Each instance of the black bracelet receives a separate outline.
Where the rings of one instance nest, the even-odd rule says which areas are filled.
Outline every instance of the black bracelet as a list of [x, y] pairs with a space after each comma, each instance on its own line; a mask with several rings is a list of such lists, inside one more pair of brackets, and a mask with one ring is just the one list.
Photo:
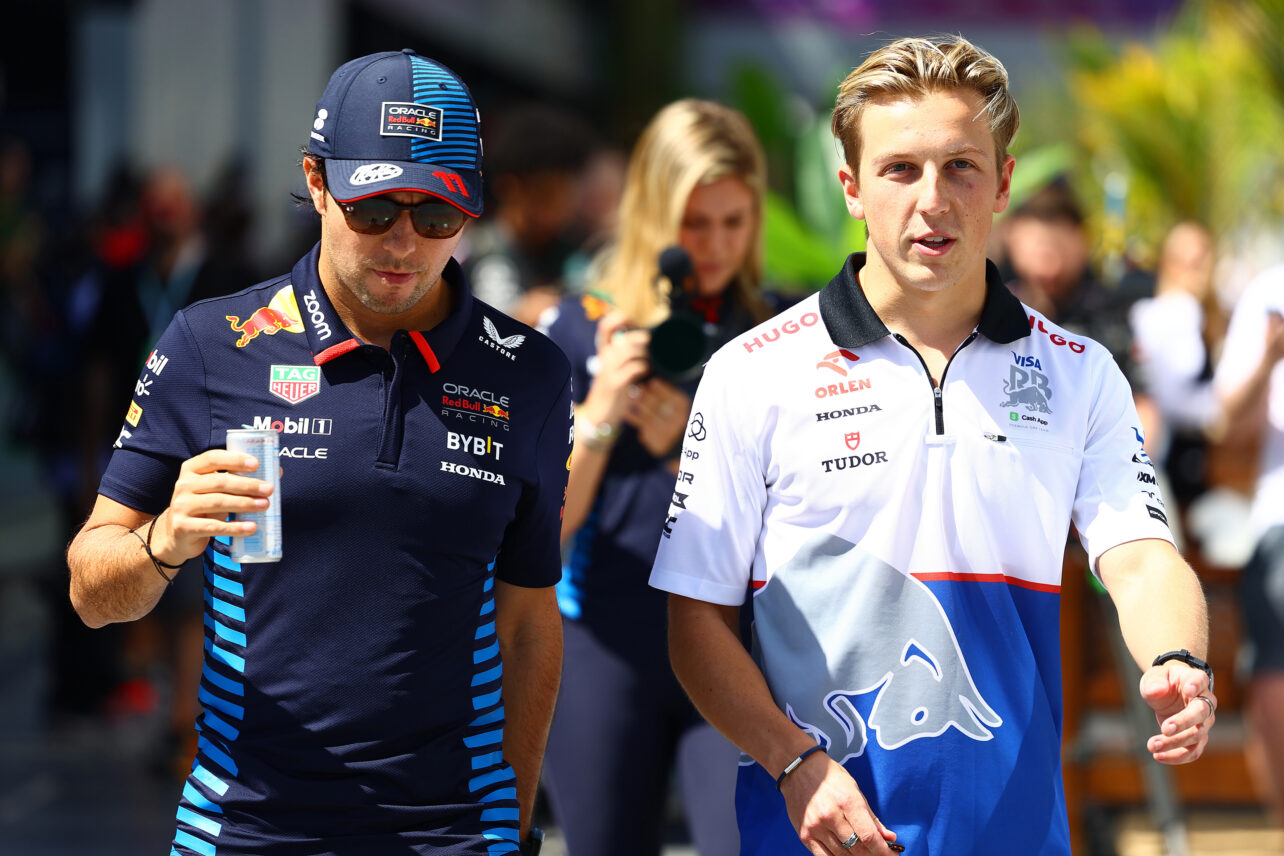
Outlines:
[[1205, 661], [1192, 655], [1187, 648], [1175, 651], [1170, 651], [1160, 655], [1152, 662], [1152, 666], [1158, 666], [1170, 660], [1179, 660], [1194, 668], [1200, 669], [1207, 674], [1209, 681], [1209, 691], [1214, 692], [1214, 675], [1211, 666]]
[[779, 792], [787, 775], [793, 771], [799, 766], [812, 754], [823, 749], [822, 745], [818, 744], [804, 751], [785, 767], [781, 773], [776, 779], [776, 787]]
[[520, 856], [539, 856], [541, 851], [545, 836], [542, 830], [536, 827], [531, 827], [527, 840], [521, 844]]
[[165, 574], [161, 567], [176, 570], [182, 568], [181, 564], [175, 565], [163, 562], [153, 554], [150, 544], [153, 529], [156, 521], [160, 517], [159, 513], [149, 524], [146, 538], [139, 534], [137, 530], [128, 530], [137, 537], [144, 548], [146, 554], [158, 573], [169, 585], [173, 585], [174, 577]]

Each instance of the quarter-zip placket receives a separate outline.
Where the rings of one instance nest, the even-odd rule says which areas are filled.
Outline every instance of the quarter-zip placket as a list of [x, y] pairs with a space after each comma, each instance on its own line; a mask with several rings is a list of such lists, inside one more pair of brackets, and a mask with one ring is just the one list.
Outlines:
[[893, 338], [913, 353], [918, 359], [932, 388], [934, 404], [936, 435], [945, 435], [945, 428], [943, 406], [943, 386], [950, 366], [959, 352], [977, 338], [978, 333], [974, 330], [956, 349], [952, 354], [943, 371], [939, 383], [932, 378], [930, 370], [922, 356], [908, 341], [904, 336], [898, 333], [892, 333]]
[[381, 358], [382, 366], [383, 417], [382, 432], [376, 466], [383, 469], [397, 470], [402, 448], [405, 417], [402, 392], [409, 338], [405, 331], [397, 331], [394, 335], [385, 358]]

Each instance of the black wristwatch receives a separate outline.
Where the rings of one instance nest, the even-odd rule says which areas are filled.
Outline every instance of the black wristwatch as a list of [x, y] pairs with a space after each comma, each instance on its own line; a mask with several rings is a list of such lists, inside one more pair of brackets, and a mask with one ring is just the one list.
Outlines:
[[1152, 665], [1157, 666], [1170, 660], [1179, 660], [1195, 668], [1202, 669], [1209, 677], [1209, 692], [1214, 691], [1214, 675], [1211, 666], [1205, 661], [1193, 655], [1185, 649], [1163, 653], [1154, 659]]
[[522, 843], [520, 851], [521, 856], [539, 856], [545, 836], [542, 830], [536, 827], [532, 827], [526, 840]]

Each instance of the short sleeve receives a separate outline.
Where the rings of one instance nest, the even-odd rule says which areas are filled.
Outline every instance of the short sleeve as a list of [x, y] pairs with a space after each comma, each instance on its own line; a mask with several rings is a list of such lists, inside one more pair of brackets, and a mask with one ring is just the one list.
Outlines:
[[168, 505], [182, 462], [210, 448], [211, 420], [204, 361], [184, 315], [180, 313], [173, 320], [149, 355], [130, 394], [122, 426], [100, 486], [100, 493], [134, 509], [149, 513], [158, 513]]
[[1278, 283], [1276, 287], [1281, 293], [1280, 304], [1284, 307], [1284, 268], [1275, 268], [1264, 273], [1247, 286], [1234, 308], [1214, 377], [1214, 387], [1223, 398], [1231, 394], [1248, 380], [1263, 359], [1268, 323], [1267, 314], [1271, 307], [1266, 299], [1272, 280]]
[[539, 433], [535, 450], [535, 480], [524, 487], [515, 517], [506, 530], [496, 560], [496, 576], [507, 583], [532, 588], [556, 585], [561, 575], [560, 535], [573, 438], [573, 426], [570, 376], [563, 368], [564, 381]]
[[1087, 551], [1094, 574], [1099, 556], [1111, 548], [1130, 541], [1153, 538], [1173, 542], [1167, 521], [1168, 513], [1160, 492], [1155, 468], [1144, 450], [1139, 418], [1126, 380], [1113, 360], [1102, 358], [1094, 374], [1099, 378], [1089, 416], [1084, 453], [1073, 508], [1073, 520]]
[[652, 587], [692, 598], [722, 605], [742, 605], [749, 588], [767, 497], [762, 448], [755, 434], [764, 429], [764, 414], [757, 412], [742, 384], [730, 381], [726, 360], [716, 355], [707, 366], [694, 399], [680, 459], [680, 467], [650, 579]]

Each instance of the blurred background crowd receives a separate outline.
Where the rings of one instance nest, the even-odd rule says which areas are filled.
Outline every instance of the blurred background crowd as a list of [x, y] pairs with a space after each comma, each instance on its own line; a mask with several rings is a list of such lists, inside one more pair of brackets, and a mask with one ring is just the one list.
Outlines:
[[[862, 225], [847, 216], [836, 177], [840, 155], [828, 129], [836, 83], [873, 47], [897, 36], [959, 31], [1006, 63], [1022, 113], [1012, 205], [996, 226], [991, 255], [1021, 299], [1071, 331], [1106, 344], [1132, 382], [1180, 543], [1210, 592], [1222, 735], [1201, 768], [1149, 781], [1114, 732], [1128, 723], [1107, 620], [1072, 545], [1066, 552], [1066, 780], [1081, 853], [1121, 852], [1123, 810], [1145, 809], [1148, 825], [1163, 827], [1198, 810], [1230, 814], [1232, 824], [1275, 829], [1268, 763], [1243, 722], [1244, 694], [1235, 669], [1241, 622], [1235, 577], [1255, 546], [1249, 522], [1259, 439], [1228, 424], [1211, 383], [1238, 300], [1255, 276], [1284, 260], [1284, 2], [1280, 0], [985, 0], [894, 3], [883, 0], [478, 0], [469, 4], [407, 0], [51, 0], [25, 5], [25, 25], [0, 27], [0, 636], [0, 854], [153, 852], [167, 841], [178, 784], [189, 758], [201, 642], [199, 588], [172, 592], [148, 620], [89, 632], [69, 609], [62, 549], [87, 513], [139, 369], [175, 309], [285, 271], [318, 237], [316, 216], [290, 199], [303, 188], [298, 160], [316, 97], [331, 69], [348, 57], [409, 46], [450, 66], [468, 82], [481, 108], [488, 198], [485, 218], [470, 227], [460, 254], [479, 297], [534, 325], [544, 310], [589, 287], [594, 255], [613, 235], [630, 152], [646, 122], [665, 104], [687, 95], [722, 102], [747, 116], [766, 153], [763, 284], [778, 305], [823, 286], [864, 240]], [[89, 808], [85, 798], [114, 783], [131, 819]], [[688, 839], [678, 820], [667, 836], [675, 848]]]

